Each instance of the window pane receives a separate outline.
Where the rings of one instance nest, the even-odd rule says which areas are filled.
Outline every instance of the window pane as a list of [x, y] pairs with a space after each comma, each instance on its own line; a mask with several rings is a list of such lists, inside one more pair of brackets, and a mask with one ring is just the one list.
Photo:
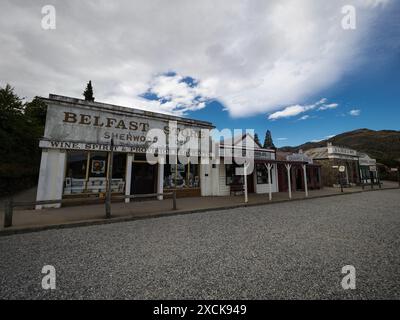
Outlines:
[[113, 156], [113, 164], [112, 173], [111, 190], [112, 192], [123, 193], [125, 189], [125, 179], [126, 161], [127, 155], [124, 153], [114, 153]]
[[168, 164], [165, 164], [164, 167], [164, 188], [168, 189], [169, 188], [173, 188], [174, 186], [174, 180], [175, 180], [173, 172], [172, 165]]
[[67, 155], [67, 167], [66, 176], [72, 178], [85, 178], [86, 174], [87, 156], [87, 152], [68, 152]]
[[196, 188], [200, 187], [199, 167], [199, 165], [197, 164], [190, 164], [190, 169], [188, 185], [191, 188]]
[[164, 166], [164, 189], [173, 188], [196, 188], [200, 187], [199, 166], [198, 164], [180, 164], [182, 163], [174, 164], [169, 164], [169, 159], [167, 156], [166, 160], [166, 164]]
[[64, 185], [64, 194], [68, 194], [83, 193], [85, 188], [86, 181], [85, 180], [86, 176], [87, 162], [88, 152], [68, 151], [67, 156], [66, 175]]
[[239, 167], [237, 164], [227, 164], [226, 166], [225, 164], [226, 176], [226, 185], [237, 184], [242, 184], [244, 183], [244, 179], [243, 176], [239, 175], [235, 175], [236, 171], [236, 168]]
[[90, 157], [89, 178], [87, 182], [87, 192], [91, 193], [95, 193], [106, 192], [107, 183], [106, 180], [107, 175], [108, 155], [106, 152], [91, 152]]
[[[264, 164], [256, 164], [257, 183], [258, 184], [268, 184], [268, 170], [265, 166]], [[271, 184], [273, 184], [273, 180], [272, 169], [271, 170]]]

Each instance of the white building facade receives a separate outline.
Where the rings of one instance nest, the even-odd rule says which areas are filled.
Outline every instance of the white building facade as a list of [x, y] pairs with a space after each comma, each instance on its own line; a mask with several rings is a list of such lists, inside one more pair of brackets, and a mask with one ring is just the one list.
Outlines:
[[[37, 196], [37, 201], [61, 200], [55, 204], [37, 205], [37, 210], [46, 207], [60, 207], [63, 199], [91, 197], [104, 197], [110, 181], [112, 195], [158, 194], [175, 191], [178, 197], [187, 196], [230, 196], [245, 185], [246, 193], [269, 194], [270, 200], [272, 192], [279, 192], [278, 182], [283, 179], [278, 176], [278, 163], [287, 165], [290, 172], [290, 163], [297, 163], [306, 166], [306, 162], [277, 161], [275, 149], [264, 149], [248, 134], [235, 138], [229, 143], [215, 143], [209, 138], [209, 146], [204, 150], [198, 145], [191, 145], [188, 156], [190, 160], [182, 162], [176, 156], [179, 150], [179, 145], [171, 145], [169, 140], [157, 145], [157, 156], [163, 155], [165, 161], [149, 163], [146, 155], [156, 140], [151, 140], [151, 130], [158, 130], [170, 137], [174, 131], [189, 141], [191, 135], [201, 141], [204, 132], [214, 129], [212, 123], [96, 102], [92, 102], [56, 95], [49, 95], [49, 98], [41, 98], [47, 105], [47, 112], [44, 136], [39, 143], [42, 150]], [[245, 164], [252, 163], [252, 167], [240, 175], [236, 171]], [[242, 155], [237, 159], [229, 156], [237, 151]], [[243, 151], [250, 150], [251, 157]], [[190, 133], [185, 133], [188, 128]], [[163, 199], [159, 194], [158, 199]]]
[[[209, 165], [201, 165], [201, 159], [200, 154], [197, 162], [171, 165], [168, 161], [164, 164], [149, 164], [146, 158], [146, 151], [150, 144], [146, 137], [150, 129], [158, 129], [168, 133], [170, 121], [176, 124], [176, 130], [180, 132], [187, 128], [196, 134], [200, 134], [202, 129], [213, 129], [212, 124], [208, 122], [193, 120], [118, 106], [54, 95], [50, 95], [49, 98], [41, 98], [47, 105], [47, 112], [44, 136], [39, 143], [42, 150], [37, 197], [37, 201], [48, 200], [58, 200], [67, 198], [91, 196], [101, 196], [106, 192], [108, 172], [110, 164], [111, 138], [113, 142], [113, 152], [111, 190], [113, 194], [139, 194], [162, 193], [166, 190], [180, 190], [181, 194], [194, 195], [209, 195], [211, 187]], [[168, 150], [164, 150], [166, 159], [168, 160]], [[60, 203], [51, 206], [59, 207]], [[37, 206], [38, 210], [43, 206]], [[193, 150], [194, 154], [199, 151]]]

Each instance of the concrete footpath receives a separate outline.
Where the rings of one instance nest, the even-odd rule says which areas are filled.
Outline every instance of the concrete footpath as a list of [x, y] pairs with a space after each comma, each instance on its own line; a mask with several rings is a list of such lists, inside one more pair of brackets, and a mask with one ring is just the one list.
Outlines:
[[378, 191], [385, 189], [391, 189], [398, 188], [398, 184], [390, 181], [384, 181], [380, 190], [376, 185], [372, 191], [369, 185], [364, 190], [360, 187], [345, 188], [343, 194], [339, 189], [326, 187], [320, 190], [310, 190], [308, 199], [303, 192], [293, 192], [291, 201], [288, 199], [288, 192], [272, 193], [272, 201], [269, 201], [268, 194], [249, 194], [249, 199], [248, 203], [244, 203], [244, 195], [239, 195], [235, 196], [213, 197], [177, 198], [177, 210], [172, 210], [172, 199], [132, 201], [131, 203], [118, 202], [112, 203], [111, 209], [112, 219], [105, 219], [105, 204], [96, 204], [64, 207], [57, 209], [48, 209], [38, 210], [14, 208], [13, 217], [13, 226], [8, 228], [3, 228], [4, 214], [4, 207], [2, 206], [0, 214], [0, 235], [6, 235], [25, 232], [32, 232], [50, 229], [72, 227], [118, 222], [180, 214], [186, 214], [195, 212], [236, 208], [241, 207], [246, 207], [281, 202], [302, 200], [325, 197], [344, 195], [360, 192]]

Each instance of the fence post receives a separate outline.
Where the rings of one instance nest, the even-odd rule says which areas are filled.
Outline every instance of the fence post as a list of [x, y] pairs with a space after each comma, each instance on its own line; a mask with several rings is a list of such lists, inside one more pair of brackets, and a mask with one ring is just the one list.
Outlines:
[[177, 210], [176, 201], [176, 192], [174, 189], [173, 194], [173, 210]]
[[109, 166], [107, 174], [107, 186], [105, 203], [106, 215], [106, 219], [112, 218], [111, 217], [111, 189], [112, 183], [113, 161], [113, 145], [114, 147], [113, 139], [111, 139], [110, 145], [109, 162]]
[[398, 172], [397, 170], [398, 175], [398, 179], [399, 189], [400, 187], [400, 167], [398, 167]]
[[5, 201], [4, 221], [4, 228], [11, 227], [12, 225], [13, 207], [13, 203], [12, 199], [10, 199]]

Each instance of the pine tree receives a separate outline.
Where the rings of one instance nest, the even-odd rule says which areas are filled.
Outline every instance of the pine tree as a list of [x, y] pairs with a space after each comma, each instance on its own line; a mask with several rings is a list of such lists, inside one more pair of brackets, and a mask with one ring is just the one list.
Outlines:
[[91, 81], [89, 81], [84, 92], [83, 93], [84, 98], [85, 96], [85, 101], [92, 101], [92, 102], [94, 101], [93, 90], [92, 86]]
[[260, 145], [261, 145], [259, 138], [257, 133], [255, 133], [254, 137], [254, 141]]
[[263, 148], [267, 148], [265, 149], [271, 148], [276, 149], [276, 148], [273, 142], [272, 137], [270, 130], [267, 130], [265, 137]]

